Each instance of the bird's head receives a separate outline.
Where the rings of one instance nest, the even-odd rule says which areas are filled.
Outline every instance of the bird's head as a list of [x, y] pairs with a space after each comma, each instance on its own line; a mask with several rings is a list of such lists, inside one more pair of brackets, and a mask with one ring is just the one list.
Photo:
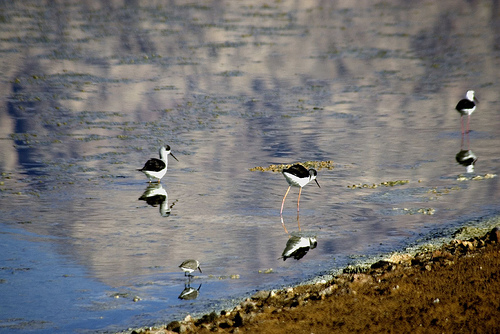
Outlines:
[[160, 149], [160, 155], [161, 157], [161, 152], [162, 150], [165, 154], [166, 157], [169, 153], [177, 162], [179, 160], [172, 154], [171, 149], [169, 145], [166, 145]]
[[476, 101], [474, 102], [479, 103], [478, 99], [475, 96], [475, 91], [473, 90], [468, 90], [466, 94], [466, 98], [471, 101]]
[[320, 186], [317, 180], [316, 179], [317, 175], [317, 171], [314, 169], [309, 169], [310, 180], [314, 180], [318, 186], [319, 188]]

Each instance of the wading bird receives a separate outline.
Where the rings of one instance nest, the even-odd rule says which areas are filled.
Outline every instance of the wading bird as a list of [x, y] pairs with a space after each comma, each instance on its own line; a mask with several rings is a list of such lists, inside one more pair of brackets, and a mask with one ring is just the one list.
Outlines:
[[202, 272], [199, 261], [197, 260], [191, 259], [189, 259], [181, 263], [182, 264], [178, 266], [184, 271], [185, 275], [192, 276], [191, 273], [196, 270], [199, 270], [201, 274]]
[[178, 159], [171, 153], [171, 149], [169, 145], [160, 148], [159, 153], [160, 159], [154, 158], [149, 159], [145, 164], [143, 168], [137, 170], [143, 172], [149, 179], [150, 184], [153, 179], [157, 179], [158, 184], [162, 177], [166, 174], [168, 165], [168, 155], [170, 154], [174, 159], [178, 161]]
[[463, 135], [464, 133], [463, 116], [467, 115], [467, 120], [466, 133], [469, 133], [469, 131], [470, 115], [475, 111], [476, 107], [476, 103], [480, 103], [479, 102], [475, 96], [475, 91], [473, 90], [468, 90], [466, 94], [466, 98], [459, 101], [456, 107], [456, 109], [461, 115], [461, 130]]
[[289, 168], [283, 170], [282, 172], [287, 181], [289, 186], [283, 198], [281, 208], [280, 215], [282, 215], [284, 204], [289, 191], [292, 186], [299, 187], [299, 194], [297, 204], [297, 214], [299, 211], [299, 205], [301, 192], [303, 187], [309, 183], [310, 181], [314, 180], [319, 188], [320, 186], [316, 179], [317, 175], [317, 171], [314, 169], [308, 169], [303, 166], [299, 164], [295, 164]]

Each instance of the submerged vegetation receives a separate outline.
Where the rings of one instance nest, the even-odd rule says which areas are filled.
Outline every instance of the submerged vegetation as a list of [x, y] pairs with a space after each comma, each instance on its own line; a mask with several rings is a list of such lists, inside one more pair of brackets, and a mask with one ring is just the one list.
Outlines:
[[334, 165], [332, 160], [325, 161], [311, 161], [299, 162], [291, 164], [277, 164], [279, 165], [272, 164], [267, 167], [258, 166], [248, 169], [251, 171], [258, 171], [265, 172], [269, 171], [274, 172], [280, 172], [285, 169], [290, 167], [295, 164], [300, 164], [309, 169], [313, 168], [317, 170], [325, 169], [330, 170], [334, 169]]
[[484, 175], [476, 175], [472, 177], [465, 176], [463, 175], [459, 175], [457, 178], [458, 181], [467, 181], [472, 180], [474, 181], [488, 179], [494, 178], [498, 175], [494, 174], [488, 173]]
[[395, 180], [393, 181], [386, 181], [376, 184], [375, 183], [371, 184], [359, 184], [349, 185], [346, 187], [352, 189], [367, 188], [374, 189], [379, 187], [380, 186], [391, 187], [399, 185], [403, 185], [408, 183], [411, 181], [407, 180]]
[[397, 211], [403, 214], [410, 215], [419, 214], [430, 215], [434, 215], [436, 210], [433, 208], [393, 208], [394, 211]]

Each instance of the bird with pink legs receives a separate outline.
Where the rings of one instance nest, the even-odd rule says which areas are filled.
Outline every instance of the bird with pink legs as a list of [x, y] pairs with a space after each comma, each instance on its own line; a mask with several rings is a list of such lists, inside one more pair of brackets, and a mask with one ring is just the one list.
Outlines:
[[[479, 102], [475, 96], [475, 91], [473, 90], [468, 90], [464, 99], [460, 100], [456, 106], [456, 110], [461, 114], [461, 128], [462, 134], [467, 133], [469, 133], [469, 131], [470, 115], [474, 112], [476, 108], [476, 104], [479, 103]], [[467, 116], [466, 132], [465, 130], [464, 132], [464, 124], [463, 116]]]

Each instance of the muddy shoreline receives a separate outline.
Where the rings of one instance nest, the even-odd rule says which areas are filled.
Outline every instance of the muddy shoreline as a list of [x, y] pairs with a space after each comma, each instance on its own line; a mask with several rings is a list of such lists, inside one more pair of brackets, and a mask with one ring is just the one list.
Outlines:
[[498, 329], [498, 312], [500, 308], [500, 228], [496, 227], [481, 236], [466, 237], [465, 227], [455, 232], [455, 239], [439, 247], [405, 254], [394, 255], [390, 258], [376, 262], [368, 267], [346, 268], [342, 274], [337, 275], [330, 280], [280, 290], [260, 291], [229, 311], [213, 312], [196, 319], [189, 315], [182, 321], [174, 321], [164, 326], [143, 328], [127, 331], [132, 334], [185, 333], [286, 333], [292, 331], [296, 333], [366, 332], [477, 332], [492, 333]]

